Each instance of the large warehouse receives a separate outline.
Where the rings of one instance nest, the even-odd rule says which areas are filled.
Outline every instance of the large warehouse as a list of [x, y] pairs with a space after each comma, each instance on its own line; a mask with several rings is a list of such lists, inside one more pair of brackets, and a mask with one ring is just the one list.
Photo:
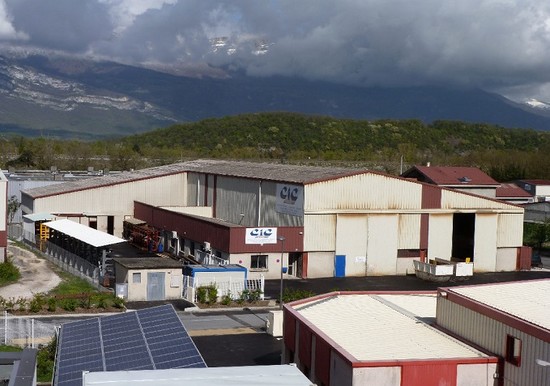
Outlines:
[[487, 198], [367, 170], [214, 160], [197, 160], [29, 190], [22, 192], [22, 208], [24, 213], [51, 213], [60, 218], [68, 218], [118, 236], [122, 235], [125, 221], [143, 221], [158, 230], [165, 250], [177, 254], [208, 253], [232, 264], [240, 264], [250, 269], [251, 276], [261, 273], [267, 278], [278, 278], [282, 256], [289, 275], [301, 277], [388, 275], [414, 273], [413, 260], [423, 257], [461, 260], [472, 259], [476, 272], [516, 270], [525, 258], [525, 250], [522, 246], [523, 222], [523, 208]]

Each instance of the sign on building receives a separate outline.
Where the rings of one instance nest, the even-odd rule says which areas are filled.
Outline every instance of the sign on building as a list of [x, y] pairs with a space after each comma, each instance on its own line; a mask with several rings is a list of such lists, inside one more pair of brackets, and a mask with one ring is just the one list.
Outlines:
[[304, 212], [304, 196], [303, 187], [301, 186], [285, 184], [277, 184], [276, 207], [276, 211], [279, 213], [288, 214], [296, 216], [303, 216]]
[[247, 228], [246, 233], [245, 244], [277, 244], [277, 228], [257, 227], [259, 228]]

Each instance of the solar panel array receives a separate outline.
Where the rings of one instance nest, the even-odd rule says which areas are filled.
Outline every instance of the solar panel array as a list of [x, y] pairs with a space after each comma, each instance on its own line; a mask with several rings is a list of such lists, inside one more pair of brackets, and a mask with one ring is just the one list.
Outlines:
[[63, 386], [82, 385], [82, 371], [114, 371], [127, 370], [189, 368], [206, 367], [205, 363], [171, 304], [141, 310], [68, 323], [62, 326], [58, 339], [58, 350], [55, 373], [54, 385]]

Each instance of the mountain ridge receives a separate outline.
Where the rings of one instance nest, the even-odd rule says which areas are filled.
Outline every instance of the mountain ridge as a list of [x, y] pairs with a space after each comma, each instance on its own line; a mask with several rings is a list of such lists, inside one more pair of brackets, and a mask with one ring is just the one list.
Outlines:
[[550, 113], [538, 106], [516, 103], [500, 95], [477, 89], [465, 89], [430, 86], [390, 88], [376, 87], [365, 88], [285, 77], [254, 78], [242, 73], [217, 68], [218, 76], [179, 76], [154, 69], [127, 65], [114, 62], [30, 53], [26, 55], [0, 56], [0, 133], [18, 134], [18, 130], [39, 135], [47, 134], [60, 137], [89, 139], [128, 135], [145, 132], [179, 122], [195, 122], [203, 119], [248, 113], [284, 111], [353, 119], [417, 119], [428, 123], [437, 120], [452, 120], [493, 124], [509, 128], [550, 129]]

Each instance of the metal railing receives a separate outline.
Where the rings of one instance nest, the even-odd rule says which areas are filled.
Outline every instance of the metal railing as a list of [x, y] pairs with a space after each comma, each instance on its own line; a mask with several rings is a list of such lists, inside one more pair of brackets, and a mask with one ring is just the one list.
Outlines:
[[26, 348], [30, 347], [35, 348], [49, 343], [56, 333], [56, 326], [52, 324], [47, 324], [39, 321], [33, 318], [12, 315], [5, 311], [0, 321], [0, 341], [5, 345], [21, 347]]
[[214, 277], [209, 277], [200, 281], [200, 277], [184, 276], [183, 279], [183, 288], [182, 297], [190, 302], [197, 303], [197, 288], [204, 286], [213, 285], [217, 288], [218, 292], [217, 294], [219, 298], [229, 295], [232, 299], [239, 299], [244, 291], [247, 290], [251, 292], [255, 291], [259, 291], [259, 299], [264, 301], [265, 279], [262, 274], [259, 279], [252, 279], [240, 280], [222, 277], [217, 279]]
[[23, 230], [21, 226], [17, 224], [10, 224], [8, 227], [8, 237], [13, 240], [22, 242], [37, 255], [45, 258], [59, 267], [63, 270], [86, 280], [95, 286], [99, 286], [99, 268], [88, 261], [50, 242], [46, 240], [39, 240], [34, 233]]

